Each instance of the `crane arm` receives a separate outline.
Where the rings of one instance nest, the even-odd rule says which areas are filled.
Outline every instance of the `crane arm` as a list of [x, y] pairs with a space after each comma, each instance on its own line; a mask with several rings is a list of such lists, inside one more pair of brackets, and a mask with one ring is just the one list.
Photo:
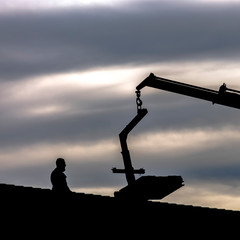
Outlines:
[[145, 173], [145, 170], [143, 168], [139, 169], [134, 169], [132, 165], [130, 154], [127, 144], [127, 139], [128, 135], [133, 129], [142, 119], [148, 113], [147, 109], [140, 109], [137, 114], [127, 126], [123, 129], [119, 135], [120, 142], [122, 150], [122, 154], [124, 165], [125, 168], [123, 169], [112, 168], [113, 173], [125, 173], [128, 184], [130, 184], [134, 183], [135, 179], [135, 178], [134, 174], [138, 173], [141, 174]]
[[137, 91], [139, 91], [146, 86], [159, 89], [176, 93], [196, 98], [212, 102], [214, 104], [218, 104], [240, 109], [240, 94], [239, 96], [240, 91], [232, 89], [227, 88], [225, 83], [219, 89], [219, 91], [214, 90], [200, 87], [192, 85], [171, 80], [155, 76], [152, 72], [146, 79], [145, 79], [136, 87]]
[[115, 197], [145, 199], [161, 199], [183, 186], [183, 180], [181, 176], [169, 176], [165, 177], [143, 176], [136, 180], [134, 174], [139, 173], [145, 173], [144, 169], [134, 169], [131, 162], [131, 159], [127, 144], [127, 139], [128, 135], [147, 113], [147, 109], [142, 108], [142, 102], [140, 98], [140, 90], [146, 86], [180, 94], [212, 102], [218, 104], [240, 109], [240, 91], [227, 88], [225, 83], [221, 86], [218, 91], [175, 81], [155, 76], [152, 72], [151, 74], [136, 87], [136, 94], [137, 114], [123, 130], [119, 135], [120, 142], [122, 150], [122, 154], [124, 165], [124, 169], [112, 168], [113, 173], [125, 173], [128, 184], [127, 186], [114, 193]]

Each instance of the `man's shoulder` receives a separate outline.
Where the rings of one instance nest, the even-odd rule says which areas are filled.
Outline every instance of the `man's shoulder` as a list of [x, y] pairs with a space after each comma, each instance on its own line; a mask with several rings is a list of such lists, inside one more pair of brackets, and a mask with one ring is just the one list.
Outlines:
[[60, 174], [60, 173], [56, 167], [51, 173], [51, 177], [54, 176], [56, 176]]
[[56, 168], [52, 171], [51, 176], [65, 177], [67, 176], [62, 172], [60, 171]]

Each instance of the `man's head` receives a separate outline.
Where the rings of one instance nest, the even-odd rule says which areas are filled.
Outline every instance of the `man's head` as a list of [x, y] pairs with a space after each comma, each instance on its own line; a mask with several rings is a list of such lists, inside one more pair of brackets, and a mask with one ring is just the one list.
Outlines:
[[57, 168], [61, 170], [61, 171], [65, 171], [66, 164], [64, 159], [63, 158], [59, 158], [56, 160], [56, 164]]

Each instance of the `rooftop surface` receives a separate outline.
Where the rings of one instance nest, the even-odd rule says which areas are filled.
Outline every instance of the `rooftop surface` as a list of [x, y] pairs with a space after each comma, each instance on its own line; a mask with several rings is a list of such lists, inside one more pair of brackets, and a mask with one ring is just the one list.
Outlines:
[[91, 194], [79, 193], [72, 193], [68, 195], [56, 195], [50, 189], [46, 189], [23, 186], [19, 186], [8, 184], [0, 184], [1, 203], [2, 207], [1, 222], [2, 229], [8, 229], [15, 230], [6, 232], [9, 236], [17, 234], [19, 236], [23, 235], [24, 237], [34, 231], [38, 233], [40, 238], [40, 234], [52, 234], [55, 236], [69, 236], [73, 234], [87, 234], [95, 239], [97, 237], [102, 237], [114, 239], [128, 236], [141, 237], [147, 235], [149, 237], [159, 237], [163, 234], [167, 234], [173, 237], [194, 237], [209, 236], [214, 236], [213, 240], [225, 233], [229, 237], [238, 234], [239, 230], [240, 215], [240, 211], [234, 211], [222, 209], [209, 208], [198, 206], [171, 204], [164, 202], [143, 201], [131, 200], [121, 200], [114, 197]]

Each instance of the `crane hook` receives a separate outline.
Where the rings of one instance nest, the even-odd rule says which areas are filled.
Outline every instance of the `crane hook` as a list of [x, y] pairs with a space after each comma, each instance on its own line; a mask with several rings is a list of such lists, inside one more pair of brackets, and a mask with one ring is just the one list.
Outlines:
[[142, 100], [140, 99], [141, 93], [140, 89], [139, 91], [138, 89], [136, 92], [135, 90], [136, 96], [137, 111], [138, 111], [142, 109]]

